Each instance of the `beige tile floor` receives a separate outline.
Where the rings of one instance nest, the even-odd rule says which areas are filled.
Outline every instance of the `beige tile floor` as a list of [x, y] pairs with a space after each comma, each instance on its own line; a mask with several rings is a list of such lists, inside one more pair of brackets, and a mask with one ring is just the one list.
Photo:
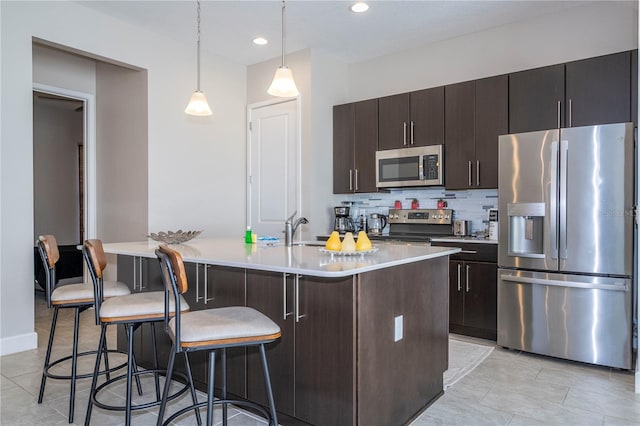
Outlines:
[[[640, 425], [640, 395], [633, 393], [633, 376], [630, 372], [570, 362], [497, 348], [476, 369], [454, 385], [418, 418], [413, 422], [412, 426], [436, 425]], [[39, 349], [0, 357], [0, 425], [67, 425], [68, 395], [69, 391], [68, 382], [48, 380], [43, 403], [37, 405], [37, 397], [52, 311], [47, 309], [42, 293], [36, 293], [35, 326], [39, 336]], [[99, 330], [93, 322], [93, 311], [86, 311], [81, 316], [81, 350], [93, 350], [97, 345]], [[55, 354], [71, 347], [73, 311], [61, 312], [59, 320], [60, 327], [56, 333]], [[90, 378], [78, 382], [75, 416], [75, 424], [84, 424]], [[94, 408], [91, 425], [123, 425], [123, 414]], [[264, 425], [262, 420], [240, 410], [230, 410], [230, 426]], [[137, 425], [155, 425], [157, 407], [133, 414], [133, 423]], [[105, 401], [123, 401], [124, 390], [119, 386], [104, 393]], [[170, 405], [169, 413], [190, 402], [190, 398], [185, 396]], [[175, 424], [186, 425], [195, 424], [193, 416], [186, 415]], [[88, 358], [80, 363], [81, 371], [90, 371], [93, 366]], [[152, 381], [145, 377], [144, 384], [147, 396], [152, 393]], [[109, 337], [110, 347], [116, 342], [113, 333]], [[482, 344], [492, 344], [487, 341], [467, 339]]]

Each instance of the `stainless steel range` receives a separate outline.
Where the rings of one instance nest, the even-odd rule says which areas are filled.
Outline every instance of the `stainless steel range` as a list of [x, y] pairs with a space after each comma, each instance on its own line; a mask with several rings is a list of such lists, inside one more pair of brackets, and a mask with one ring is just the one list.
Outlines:
[[405, 241], [410, 242], [423, 242], [428, 243], [433, 238], [453, 235], [453, 211], [449, 209], [390, 209], [388, 218], [389, 224], [389, 234], [370, 237], [373, 239], [378, 240]]

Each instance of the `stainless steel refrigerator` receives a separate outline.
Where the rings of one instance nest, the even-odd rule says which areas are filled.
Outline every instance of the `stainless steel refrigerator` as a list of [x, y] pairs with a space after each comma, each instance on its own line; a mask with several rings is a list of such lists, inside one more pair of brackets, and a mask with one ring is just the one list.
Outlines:
[[634, 193], [634, 147], [632, 122], [615, 124], [550, 130], [499, 136], [499, 196], [498, 345], [519, 350], [601, 365], [630, 369], [632, 360]]

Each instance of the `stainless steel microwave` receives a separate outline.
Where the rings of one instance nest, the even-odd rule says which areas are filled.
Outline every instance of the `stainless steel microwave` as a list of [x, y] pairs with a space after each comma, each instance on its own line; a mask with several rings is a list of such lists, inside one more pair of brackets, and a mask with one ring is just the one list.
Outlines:
[[376, 151], [376, 177], [377, 187], [385, 188], [417, 186], [440, 186], [444, 185], [443, 145], [424, 146], [380, 151]]

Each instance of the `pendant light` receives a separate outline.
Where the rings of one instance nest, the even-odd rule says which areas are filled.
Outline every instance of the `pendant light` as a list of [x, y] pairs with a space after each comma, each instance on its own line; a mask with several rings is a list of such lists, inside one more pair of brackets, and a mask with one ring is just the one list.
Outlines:
[[209, 116], [213, 114], [208, 104], [205, 94], [200, 89], [200, 9], [200, 0], [197, 0], [197, 86], [196, 91], [194, 91], [184, 112], [189, 115], [200, 116]]
[[282, 3], [281, 17], [282, 29], [282, 59], [281, 66], [277, 68], [273, 81], [267, 92], [272, 96], [285, 97], [293, 97], [298, 95], [299, 93], [294, 81], [291, 69], [285, 66], [285, 1], [283, 0]]

